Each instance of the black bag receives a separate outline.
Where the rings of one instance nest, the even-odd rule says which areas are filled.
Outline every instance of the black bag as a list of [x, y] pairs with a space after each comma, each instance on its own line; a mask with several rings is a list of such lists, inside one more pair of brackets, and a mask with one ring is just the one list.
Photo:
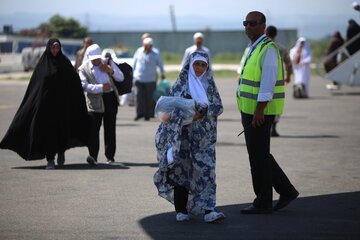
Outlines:
[[133, 77], [133, 70], [131, 66], [125, 62], [123, 63], [118, 64], [113, 61], [118, 67], [122, 72], [124, 76], [124, 80], [121, 82], [113, 81], [118, 91], [119, 95], [121, 95], [129, 93], [132, 91]]

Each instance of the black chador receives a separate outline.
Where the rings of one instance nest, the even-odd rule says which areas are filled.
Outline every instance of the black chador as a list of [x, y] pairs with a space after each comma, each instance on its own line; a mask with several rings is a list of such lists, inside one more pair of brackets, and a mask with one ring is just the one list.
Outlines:
[[[68, 58], [62, 53], [59, 39], [50, 39], [47, 44], [45, 52], [42, 55], [32, 75], [24, 97], [20, 106], [6, 134], [0, 144], [0, 148], [13, 150], [26, 160], [33, 160], [42, 159], [49, 155], [54, 155], [67, 149], [74, 147], [87, 145], [87, 134], [88, 120], [85, 99], [79, 77]], [[60, 50], [56, 56], [52, 56], [51, 47], [56, 41], [60, 46]]]

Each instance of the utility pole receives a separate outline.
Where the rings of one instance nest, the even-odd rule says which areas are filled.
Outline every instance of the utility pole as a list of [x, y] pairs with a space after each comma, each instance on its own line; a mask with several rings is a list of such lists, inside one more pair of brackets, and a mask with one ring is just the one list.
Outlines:
[[176, 32], [177, 31], [176, 26], [176, 22], [175, 15], [174, 6], [172, 5], [170, 5], [170, 12], [172, 27], [173, 32]]

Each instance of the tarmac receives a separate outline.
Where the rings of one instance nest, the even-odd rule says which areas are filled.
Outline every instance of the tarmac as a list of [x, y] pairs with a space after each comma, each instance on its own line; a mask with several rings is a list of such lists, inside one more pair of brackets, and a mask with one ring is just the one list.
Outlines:
[[[159, 197], [153, 181], [153, 174], [157, 169], [156, 152], [154, 144], [154, 136], [159, 124], [157, 118], [150, 121], [133, 121], [136, 108], [129, 106], [119, 106], [117, 125], [117, 141], [116, 164], [106, 165], [102, 137], [98, 167], [90, 167], [86, 162], [87, 148], [78, 148], [67, 150], [65, 167], [45, 171], [46, 160], [25, 161], [12, 151], [0, 150], [0, 240], [37, 239], [66, 240], [70, 239], [109, 240], [137, 239], [141, 240], [196, 239], [291, 239], [356, 240], [360, 238], [360, 88], [344, 86], [338, 91], [329, 92], [325, 87], [327, 81], [315, 76], [311, 78], [310, 99], [292, 99], [292, 84], [287, 85], [285, 111], [278, 125], [280, 136], [271, 140], [271, 152], [301, 195], [285, 209], [269, 215], [240, 215], [241, 209], [251, 203], [254, 198], [247, 152], [243, 135], [237, 136], [242, 130], [239, 113], [236, 106], [235, 95], [237, 81], [234, 74], [234, 79], [215, 79], [224, 104], [224, 112], [219, 118], [218, 125], [217, 158], [217, 209], [226, 213], [226, 220], [213, 224], [204, 223], [202, 216], [195, 216], [188, 222], [176, 223], [173, 205]], [[3, 137], [24, 95], [28, 83], [21, 74], [0, 75], [0, 137]], [[279, 195], [274, 192], [274, 204]]]

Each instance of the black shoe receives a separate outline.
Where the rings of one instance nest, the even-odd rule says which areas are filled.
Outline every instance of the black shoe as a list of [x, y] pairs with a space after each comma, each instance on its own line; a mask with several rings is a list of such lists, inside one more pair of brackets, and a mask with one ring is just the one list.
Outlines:
[[279, 137], [280, 136], [278, 132], [274, 129], [273, 129], [271, 133], [271, 137]]
[[134, 119], [134, 121], [137, 121], [143, 117], [141, 116], [136, 116]]
[[150, 121], [150, 118], [149, 117], [145, 117], [145, 121]]
[[296, 199], [299, 195], [299, 193], [296, 189], [295, 192], [289, 197], [284, 197], [280, 195], [280, 197], [277, 203], [273, 208], [274, 212], [275, 211], [279, 210], [285, 207], [291, 202]]
[[57, 165], [59, 166], [63, 166], [65, 162], [65, 156], [63, 151], [62, 153], [58, 153], [57, 156]]
[[97, 160], [91, 156], [88, 156], [86, 160], [87, 160], [88, 164], [92, 166], [96, 166], [97, 164]]
[[244, 214], [270, 214], [272, 213], [272, 209], [270, 208], [263, 208], [255, 207], [252, 203], [251, 205], [241, 210], [241, 213]]

